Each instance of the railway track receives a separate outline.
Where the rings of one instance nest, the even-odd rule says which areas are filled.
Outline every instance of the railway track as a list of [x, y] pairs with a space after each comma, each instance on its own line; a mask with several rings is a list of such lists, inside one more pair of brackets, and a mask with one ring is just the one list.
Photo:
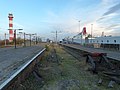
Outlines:
[[65, 46], [63, 49], [70, 54], [75, 58], [80, 61], [81, 59], [84, 60], [86, 58], [82, 56], [84, 55], [83, 54], [87, 53], [78, 49], [76, 49], [69, 47]]
[[107, 54], [105, 53], [92, 53], [76, 49], [77, 48], [67, 46], [63, 46], [65, 51], [67, 51], [69, 53], [77, 59], [79, 60], [80, 58], [80, 56], [82, 56], [86, 57], [86, 63], [89, 63], [89, 66], [91, 67], [87, 68], [95, 74], [98, 74], [99, 78], [98, 83], [100, 85], [102, 85], [103, 81], [108, 80], [109, 80], [108, 87], [113, 87], [114, 82], [115, 83], [120, 84], [120, 62], [119, 60], [115, 60], [113, 59], [107, 58]]
[[26, 77], [28, 77], [30, 73], [34, 70], [34, 67], [39, 61], [42, 57], [46, 49], [45, 48], [43, 49], [32, 58], [22, 66], [20, 66], [22, 67], [13, 74], [6, 80], [5, 79], [5, 83], [4, 81], [0, 86], [0, 90], [12, 90], [16, 87], [23, 81], [24, 81]]
[[111, 60], [106, 57], [107, 56], [102, 53], [92, 53], [94, 54], [90, 54], [86, 55], [87, 59], [86, 57], [86, 62], [90, 64], [91, 66], [90, 70], [94, 73], [98, 74], [100, 79], [99, 78], [98, 84], [101, 85], [102, 85], [103, 81], [106, 79], [108, 79], [109, 80], [108, 87], [114, 87], [113, 84], [115, 83], [120, 84], [120, 65], [119, 67], [120, 63], [118, 60], [116, 64], [114, 59], [111, 63]]

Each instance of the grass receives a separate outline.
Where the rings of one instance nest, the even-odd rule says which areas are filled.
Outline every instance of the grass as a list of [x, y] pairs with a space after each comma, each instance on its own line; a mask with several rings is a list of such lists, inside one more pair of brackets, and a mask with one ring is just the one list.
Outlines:
[[98, 79], [98, 75], [94, 75], [88, 71], [87, 70], [88, 65], [87, 65], [83, 59], [79, 61], [72, 56], [66, 52], [60, 47], [58, 46], [54, 46], [55, 49], [58, 57], [59, 57], [60, 62], [59, 64], [55, 62], [49, 60], [51, 56], [51, 53], [50, 53], [53, 48], [52, 46], [47, 46], [47, 48], [49, 48], [45, 55], [45, 57], [41, 60], [39, 64], [40, 68], [38, 68], [39, 72], [39, 73], [42, 77], [42, 80], [44, 81], [37, 81], [33, 74], [31, 74], [29, 78], [23, 83], [21, 84], [22, 89], [21, 90], [54, 90], [120, 90], [120, 86], [116, 84], [114, 87], [115, 88], [109, 88], [107, 87], [108, 81], [104, 82], [103, 85], [99, 86], [97, 84], [99, 77]]

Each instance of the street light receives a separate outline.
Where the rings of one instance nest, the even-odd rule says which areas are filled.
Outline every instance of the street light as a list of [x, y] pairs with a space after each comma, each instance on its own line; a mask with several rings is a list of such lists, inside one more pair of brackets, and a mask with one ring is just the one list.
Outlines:
[[22, 29], [7, 29], [10, 30], [14, 30], [14, 36], [15, 48], [16, 50], [16, 30], [24, 30]]

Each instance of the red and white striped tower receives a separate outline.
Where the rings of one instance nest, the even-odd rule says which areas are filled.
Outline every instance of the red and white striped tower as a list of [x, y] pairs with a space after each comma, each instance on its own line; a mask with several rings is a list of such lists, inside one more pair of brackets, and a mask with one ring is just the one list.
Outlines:
[[13, 14], [9, 14], [8, 19], [9, 17], [9, 41], [12, 42], [14, 37], [13, 32]]

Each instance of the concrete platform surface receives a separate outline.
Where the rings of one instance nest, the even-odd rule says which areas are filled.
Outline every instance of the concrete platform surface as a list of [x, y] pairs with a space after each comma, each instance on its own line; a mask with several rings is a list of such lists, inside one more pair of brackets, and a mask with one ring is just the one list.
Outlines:
[[8, 78], [15, 72], [21, 67], [19, 66], [21, 66], [26, 62], [32, 58], [32, 57], [43, 49], [43, 47], [39, 46], [32, 46], [30, 47], [19, 47], [16, 49], [13, 48], [15, 47], [4, 48], [0, 48], [0, 84]]
[[107, 53], [107, 57], [113, 59], [120, 61], [120, 52], [118, 51], [112, 51], [98, 48], [94, 48], [88, 47], [83, 46], [74, 44], [63, 44], [63, 45], [76, 48], [77, 49], [78, 49], [88, 52], [92, 53], [96, 52], [101, 53]]

